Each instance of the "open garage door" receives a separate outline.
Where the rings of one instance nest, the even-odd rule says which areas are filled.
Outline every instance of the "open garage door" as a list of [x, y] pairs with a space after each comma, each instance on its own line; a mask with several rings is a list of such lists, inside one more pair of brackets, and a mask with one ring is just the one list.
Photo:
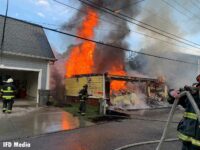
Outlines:
[[14, 84], [16, 87], [17, 91], [16, 95], [16, 99], [22, 101], [28, 101], [33, 103], [37, 103], [38, 95], [38, 82], [39, 72], [33, 71], [16, 70], [6, 69], [0, 69], [0, 85], [1, 87], [3, 85], [3, 81], [5, 81], [10, 77], [14, 79]]

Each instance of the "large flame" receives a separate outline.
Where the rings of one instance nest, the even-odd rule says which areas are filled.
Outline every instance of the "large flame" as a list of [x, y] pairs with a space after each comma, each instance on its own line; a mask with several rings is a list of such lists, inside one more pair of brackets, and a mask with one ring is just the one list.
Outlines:
[[[126, 89], [126, 82], [124, 81], [118, 81], [115, 80], [111, 81], [110, 87], [111, 89], [111, 93], [115, 91], [117, 91], [121, 90]], [[118, 65], [120, 66], [115, 67], [117, 66], [113, 66], [111, 70], [109, 70], [109, 74], [112, 75], [117, 75], [124, 76], [126, 75], [126, 71], [125, 73], [123, 65]]]
[[[94, 53], [96, 48], [96, 44], [94, 42], [86, 41], [82, 41], [82, 43], [71, 48], [69, 56], [66, 62], [66, 77], [70, 77], [74, 75], [87, 74], [95, 73], [94, 72], [95, 62], [94, 57]], [[94, 31], [95, 27], [97, 27], [99, 23], [99, 17], [98, 13], [94, 10], [87, 8], [87, 13], [79, 29], [78, 30], [78, 36], [89, 39], [93, 39], [94, 37]], [[113, 67], [109, 70], [107, 72], [112, 75], [126, 75], [126, 73], [124, 70], [124, 64], [113, 64]], [[111, 84], [111, 91], [117, 91], [123, 89], [125, 89], [126, 85], [125, 86], [126, 83], [122, 81], [112, 81]]]
[[[93, 58], [94, 54], [94, 51], [96, 47], [96, 44], [92, 42], [88, 41], [83, 41], [82, 43], [78, 45], [73, 47], [71, 50], [71, 52], [66, 62], [66, 71], [67, 69], [66, 77], [70, 77], [74, 75], [83, 74], [88, 74], [93, 73], [94, 62]], [[88, 8], [87, 11], [86, 17], [84, 19], [78, 31], [78, 35], [84, 38], [88, 38], [90, 39], [94, 38], [94, 28], [97, 27], [97, 26], [99, 22], [99, 17], [97, 13], [93, 10]]]

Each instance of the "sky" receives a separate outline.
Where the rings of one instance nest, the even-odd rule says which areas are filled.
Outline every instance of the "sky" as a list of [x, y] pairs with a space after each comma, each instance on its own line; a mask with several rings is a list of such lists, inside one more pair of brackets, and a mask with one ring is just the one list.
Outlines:
[[[61, 29], [63, 24], [70, 21], [77, 12], [77, 10], [64, 6], [52, 0], [10, 0], [9, 5], [8, 16], [38, 24], [55, 29]], [[185, 7], [185, 9], [179, 5], [174, 3], [173, 0], [167, 0], [180, 11], [185, 12], [185, 16], [176, 10], [171, 8], [167, 8], [172, 11], [171, 16], [173, 20], [184, 33], [185, 33], [183, 37], [193, 42], [200, 43], [200, 32], [197, 31], [198, 24], [200, 23], [200, 18], [197, 17], [200, 11], [200, 5], [197, 0], [190, 0], [192, 1], [184, 0], [175, 0], [178, 2], [184, 2], [182, 3]], [[44, 30], [53, 49], [54, 49], [61, 53], [65, 51], [67, 47], [74, 43], [76, 39], [50, 31]], [[139, 15], [137, 17], [138, 20], [142, 20], [144, 16], [145, 16], [151, 11], [156, 12], [156, 15], [163, 14], [160, 11], [169, 6], [165, 4], [162, 0], [156, 0], [157, 4], [156, 8], [160, 8], [155, 10], [155, 7], [149, 4], [150, 1], [156, 1], [154, 0], [145, 0], [139, 4], [138, 4], [141, 10]], [[129, 36], [127, 36], [125, 40], [129, 43], [129, 49], [140, 50], [143, 46], [143, 42], [145, 37], [141, 35], [134, 32], [130, 32]], [[98, 36], [98, 40], [102, 41], [104, 36], [108, 33], [105, 29], [112, 29], [109, 23], [104, 23], [104, 25], [99, 27], [96, 31], [96, 35]], [[59, 0], [59, 1], [79, 9], [81, 5], [78, 0]], [[200, 50], [192, 48], [184, 44], [187, 50], [181, 50], [187, 53], [196, 55], [200, 55]], [[5, 14], [6, 4], [7, 0], [0, 0], [0, 14]], [[131, 30], [140, 32], [145, 33], [150, 33], [148, 32], [140, 31], [136, 25], [128, 24]], [[160, 25], [161, 29], [166, 23], [161, 21], [165, 19], [163, 16], [159, 16], [160, 18]], [[152, 42], [152, 39], [148, 39], [148, 42]], [[176, 33], [172, 30], [171, 32]], [[68, 30], [67, 32], [72, 32]], [[181, 45], [183, 44], [177, 43]], [[189, 8], [190, 12], [188, 10]]]

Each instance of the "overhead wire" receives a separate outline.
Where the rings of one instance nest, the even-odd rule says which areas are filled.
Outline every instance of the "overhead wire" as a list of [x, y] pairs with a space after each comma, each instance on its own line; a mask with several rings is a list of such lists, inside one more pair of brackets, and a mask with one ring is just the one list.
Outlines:
[[191, 1], [191, 2], [196, 8], [200, 9], [200, 6], [197, 4], [199, 3], [197, 3], [192, 0]]
[[[135, 31], [131, 29], [129, 30], [132, 32], [152, 39], [158, 40], [165, 43], [169, 45], [169, 44], [172, 45], [179, 47], [186, 48], [189, 50], [188, 47], [182, 46], [173, 42], [168, 42], [170, 41], [163, 40], [157, 37], [154, 37], [150, 35], [136, 31]], [[72, 6], [69, 7], [70, 6], [66, 4], [58, 1], [56, 0], [52, 0], [60, 4], [68, 7], [74, 9], [78, 10], [76, 11], [80, 11], [86, 13], [88, 13], [84, 11], [77, 8], [75, 8]], [[110, 22], [110, 19], [109, 21], [105, 21], [107, 22], [112, 24], [119, 25], [121, 26], [122, 25], [115, 22]], [[194, 47], [192, 48], [199, 49], [199, 47], [198, 47]], [[97, 30], [102, 30], [100, 29], [94, 29]], [[103, 19], [101, 18], [100, 18], [101, 20]], [[106, 20], [102, 20], [104, 21]], [[112, 29], [111, 31], [113, 31]], [[183, 50], [185, 50], [184, 48]]]
[[148, 13], [149, 15], [149, 13], [153, 15], [153, 16], [157, 16], [159, 19], [160, 20], [164, 23], [162, 25], [166, 26], [168, 25], [172, 26], [170, 25], [174, 25], [173, 24], [164, 18], [163, 17], [163, 16], [157, 13], [146, 7], [145, 8], [139, 5], [136, 7], [139, 7], [145, 11], [149, 12]]
[[175, 7], [173, 6], [175, 5], [173, 5], [167, 1], [165, 0], [160, 0], [167, 5], [175, 10], [185, 17], [192, 17], [190, 16], [186, 16], [186, 14]]
[[[156, 58], [163, 59], [171, 61], [175, 61], [177, 62], [189, 64], [194, 65], [198, 65], [197, 63], [185, 61], [171, 58], [160, 56], [155, 55], [147, 53], [141, 52], [134, 50], [133, 50], [126, 48], [121, 47], [109, 44], [94, 40], [83, 37], [73, 34], [61, 31], [54, 29], [44, 26], [38, 25], [40, 24], [35, 24], [28, 22], [27, 21], [13, 18], [14, 19], [22, 22], [31, 24], [37, 26], [42, 27], [42, 28], [47, 30], [50, 31], [61, 34], [76, 38], [87, 41], [91, 42], [105, 46], [113, 48], [120, 51], [130, 52], [143, 55], [152, 57]], [[10, 16], [9, 18], [11, 18]]]
[[[134, 18], [121, 13], [117, 13], [120, 15], [118, 15], [112, 10], [106, 7], [101, 6], [89, 0], [77, 0], [79, 1], [83, 3], [84, 3], [84, 4], [97, 9], [101, 11], [105, 12], [111, 15], [117, 17], [115, 18], [119, 18], [128, 22], [136, 25], [140, 27], [148, 30], [158, 34], [165, 37], [172, 39], [176, 41], [181, 42], [187, 45], [193, 46], [196, 45], [200, 46], [200, 44], [190, 41], [184, 38], [180, 37], [176, 35], [163, 30], [157, 28], [153, 26], [138, 20]], [[130, 20], [129, 19], [133, 19], [132, 20], [139, 22], [137, 23], [136, 23]], [[183, 42], [183, 40], [186, 41], [188, 41], [186, 42]], [[196, 48], [200, 48], [198, 47], [197, 47], [195, 46]], [[152, 27], [150, 28], [147, 28], [149, 27]], [[154, 30], [153, 29], [157, 29], [155, 30]], [[164, 33], [159, 33], [162, 32]], [[164, 35], [167, 34], [169, 35]], [[170, 37], [173, 36], [175, 37]], [[186, 43], [188, 42], [189, 42], [190, 43]], [[193, 44], [188, 44], [191, 43]], [[129, 18], [128, 20], [127, 18], [128, 18]], [[158, 30], [157, 32], [156, 30]], [[146, 26], [147, 26], [149, 26], [147, 27]], [[154, 28], [152, 29], [151, 28]], [[172, 36], [169, 36], [170, 35]]]
[[[186, 8], [180, 3], [175, 0], [173, 2], [179, 6], [179, 7], [183, 9], [187, 12], [188, 12], [193, 16], [188, 16], [188, 14], [183, 12], [181, 14], [186, 17], [190, 19], [190, 18], [195, 16], [197, 18], [195, 19], [199, 19], [196, 21], [200, 22], [200, 17], [193, 13], [193, 12]], [[164, 0], [161, 0], [168, 5], [170, 7], [177, 11], [178, 9], [168, 2]], [[195, 4], [193, 5], [200, 9], [200, 7], [198, 7], [198, 5], [193, 2], [191, 0], [191, 3]]]
[[139, 54], [153, 57], [158, 58], [169, 60], [174, 61], [185, 63], [196, 65], [198, 65], [197, 63], [189, 62], [175, 59], [164, 57], [151, 54], [141, 52], [132, 50], [130, 49], [120, 47], [104, 43], [99, 41], [93, 40], [86, 38], [76, 35], [65, 32], [55, 30], [47, 27], [43, 27], [44, 29], [55, 32], [66, 35], [80, 39], [92, 42], [98, 44], [114, 48], [120, 50], [129, 52], [133, 52]]
[[129, 5], [122, 7], [121, 7], [114, 11], [117, 12], [119, 11], [117, 10], [121, 11], [119, 10], [125, 9], [132, 6], [144, 1], [146, 0], [141, 0], [134, 2], [129, 4]]
[[175, 5], [176, 4], [185, 10], [187, 11], [185, 12], [188, 12], [197, 18], [198, 18], [199, 18], [199, 19], [197, 20], [199, 20], [200, 22], [200, 17], [195, 14], [191, 11], [183, 6], [182, 4], [175, 0], [174, 1]]
[[[41, 26], [44, 29], [55, 32], [61, 34], [70, 36], [76, 38], [92, 42], [98, 44], [114, 48], [118, 50], [124, 51], [131, 52], [138, 54], [144, 55], [157, 58], [173, 61], [179, 62], [181, 63], [185, 63], [189, 64], [198, 65], [198, 64], [191, 62], [189, 62], [181, 60], [171, 58], [160, 56], [155, 55], [141, 52], [125, 48], [121, 47], [108, 44], [98, 41], [86, 38], [73, 34], [72, 34], [65, 32], [59, 31], [55, 29], [50, 28], [45, 26], [42, 26], [38, 24], [36, 24], [30, 23], [37, 26]], [[14, 19], [16, 20], [28, 23], [29, 23], [31, 22], [23, 21], [25, 20]], [[8, 10], [8, 2], [7, 4], [7, 12]], [[6, 14], [7, 16], [7, 13]]]

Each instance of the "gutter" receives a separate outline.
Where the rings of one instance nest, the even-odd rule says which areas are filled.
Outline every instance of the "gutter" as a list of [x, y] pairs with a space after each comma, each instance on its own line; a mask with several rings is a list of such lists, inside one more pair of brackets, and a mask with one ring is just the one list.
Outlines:
[[32, 55], [20, 53], [17, 53], [9, 51], [3, 51], [3, 54], [12, 55], [25, 57], [34, 58], [46, 60], [55, 62], [56, 61], [58, 60], [56, 58], [52, 58], [39, 56]]

